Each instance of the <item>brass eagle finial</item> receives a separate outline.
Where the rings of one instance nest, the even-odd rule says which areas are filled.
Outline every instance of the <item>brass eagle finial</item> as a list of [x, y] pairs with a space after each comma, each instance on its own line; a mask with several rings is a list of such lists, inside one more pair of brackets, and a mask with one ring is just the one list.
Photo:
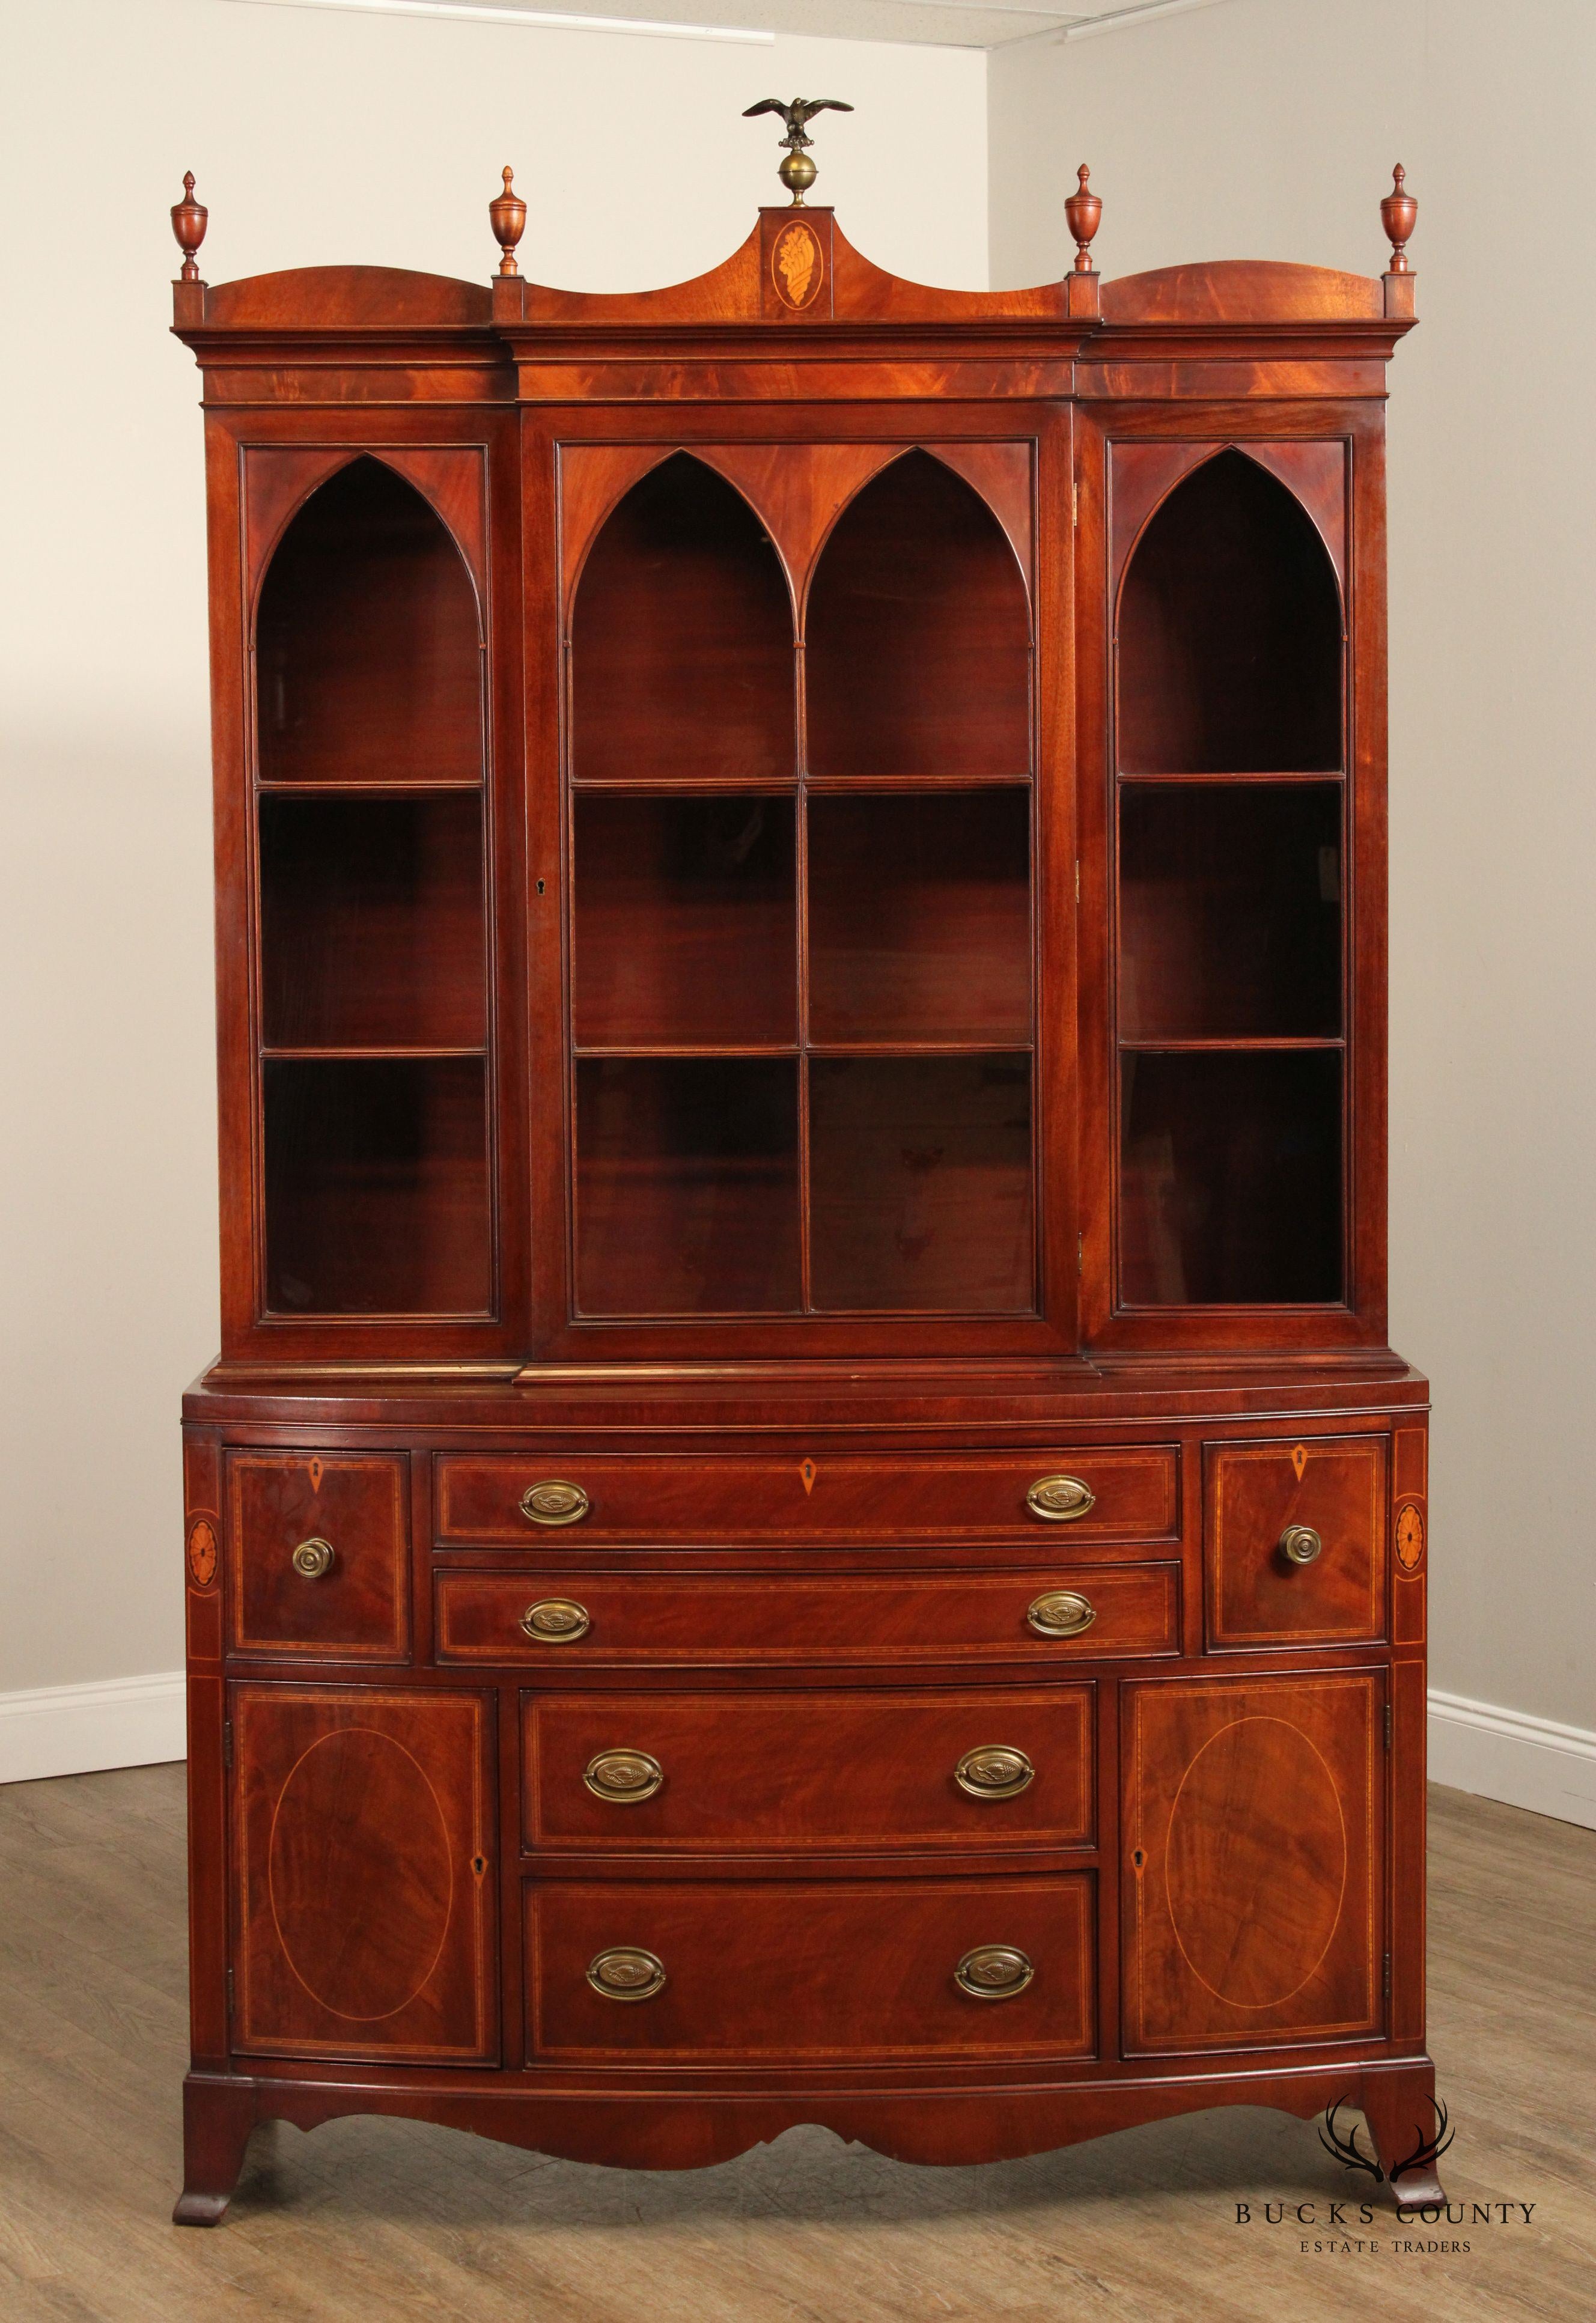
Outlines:
[[805, 133], [810, 120], [822, 110], [853, 111], [852, 106], [843, 101], [828, 99], [811, 100], [798, 97], [787, 102], [774, 98], [764, 99], [746, 109], [743, 118], [773, 113], [782, 116], [787, 132], [782, 142], [785, 155], [778, 168], [778, 177], [792, 194], [793, 207], [803, 207], [805, 191], [813, 184], [818, 171], [807, 152], [812, 142]]

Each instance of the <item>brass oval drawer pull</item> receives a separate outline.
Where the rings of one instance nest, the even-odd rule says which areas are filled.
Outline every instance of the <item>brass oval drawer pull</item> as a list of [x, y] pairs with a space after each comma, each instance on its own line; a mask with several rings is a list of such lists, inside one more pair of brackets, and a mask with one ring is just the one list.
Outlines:
[[523, 1515], [531, 1522], [546, 1527], [562, 1527], [578, 1522], [588, 1513], [591, 1504], [589, 1495], [581, 1486], [559, 1480], [547, 1480], [530, 1486], [522, 1495], [519, 1504]]
[[962, 1957], [955, 1971], [955, 1980], [968, 1996], [986, 2000], [1000, 2000], [1016, 1996], [1032, 1982], [1035, 1970], [1030, 1958], [1017, 1948], [1004, 1945], [987, 1945], [972, 1949]]
[[317, 1579], [325, 1576], [330, 1570], [335, 1561], [335, 1551], [331, 1543], [320, 1537], [312, 1537], [301, 1542], [292, 1550], [291, 1564], [296, 1573], [307, 1579]]
[[556, 1644], [573, 1641], [585, 1634], [591, 1626], [590, 1617], [585, 1608], [573, 1601], [557, 1598], [539, 1602], [529, 1606], [520, 1618], [520, 1628], [534, 1642]]
[[1087, 1513], [1095, 1504], [1096, 1493], [1081, 1480], [1063, 1474], [1040, 1478], [1031, 1485], [1026, 1495], [1026, 1503], [1032, 1515], [1046, 1521], [1065, 1522], [1078, 1519]]
[[971, 1796], [986, 1800], [1009, 1798], [1023, 1791], [1034, 1779], [1034, 1767], [1025, 1751], [1011, 1746], [980, 1746], [963, 1754], [955, 1769], [955, 1781]]
[[1321, 1535], [1313, 1528], [1302, 1525], [1290, 1525], [1283, 1531], [1279, 1543], [1280, 1553], [1289, 1563], [1297, 1566], [1307, 1566], [1321, 1555], [1323, 1545]]
[[1076, 1591], [1062, 1590], [1046, 1593], [1032, 1601], [1027, 1611], [1027, 1622], [1032, 1630], [1047, 1639], [1078, 1636], [1088, 1629], [1096, 1618], [1096, 1609], [1085, 1595]]
[[583, 1781], [595, 1795], [611, 1803], [632, 1804], [645, 1801], [659, 1791], [664, 1782], [664, 1771], [656, 1758], [643, 1751], [621, 1749], [604, 1751], [595, 1756], [584, 1769]]
[[597, 1954], [585, 1972], [591, 1987], [603, 1997], [626, 2003], [648, 2000], [663, 1990], [667, 1979], [663, 1964], [654, 1953], [637, 1947], [612, 1947]]

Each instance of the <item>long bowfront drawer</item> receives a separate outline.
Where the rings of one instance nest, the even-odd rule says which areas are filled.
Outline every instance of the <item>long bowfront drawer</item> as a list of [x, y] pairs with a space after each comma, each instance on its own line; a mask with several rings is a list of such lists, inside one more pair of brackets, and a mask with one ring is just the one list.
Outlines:
[[1179, 1566], [1175, 1562], [931, 1575], [912, 1574], [798, 1577], [735, 1575], [676, 1579], [651, 1575], [449, 1572], [436, 1576], [436, 1651], [441, 1664], [536, 1664], [552, 1673], [587, 1662], [628, 1666], [836, 1664], [980, 1658], [1056, 1663], [1069, 1657], [1103, 1657], [1175, 1652], [1179, 1645]]
[[1095, 2051], [1091, 1874], [876, 1882], [540, 1882], [526, 1889], [527, 2035], [532, 2058], [829, 2060], [1024, 2052], [1081, 2058]]
[[1093, 1837], [1093, 1686], [1089, 1684], [916, 1693], [819, 1692], [681, 1696], [644, 1693], [527, 1696], [522, 1722], [524, 1840], [528, 1848], [624, 1851], [982, 1845], [1007, 1841], [1079, 1847]]
[[437, 1542], [443, 1547], [525, 1543], [570, 1526], [596, 1541], [624, 1543], [790, 1540], [803, 1541], [959, 1543], [1044, 1537], [1067, 1527], [1071, 1540], [1164, 1541], [1176, 1538], [1179, 1522], [1175, 1449], [1156, 1446], [1120, 1450], [885, 1456], [538, 1455], [523, 1456], [439, 1455], [436, 1463]]

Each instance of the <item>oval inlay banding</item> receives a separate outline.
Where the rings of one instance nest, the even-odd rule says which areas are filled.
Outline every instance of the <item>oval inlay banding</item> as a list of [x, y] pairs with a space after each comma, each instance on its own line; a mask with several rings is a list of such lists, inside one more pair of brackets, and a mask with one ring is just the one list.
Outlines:
[[1333, 1775], [1316, 1745], [1288, 1720], [1250, 1716], [1228, 1725], [1204, 1745], [1187, 1770], [1171, 1810], [1166, 1854], [1169, 1909], [1177, 1942], [1194, 1975], [1216, 1997], [1239, 2008], [1261, 2010], [1282, 2006], [1307, 1983], [1329, 1948], [1340, 1917], [1348, 1869], [1347, 1837]]
[[443, 1950], [453, 1912], [454, 1881], [447, 1832], [437, 1799], [419, 1763], [399, 1742], [369, 1728], [329, 1733], [307, 1750], [289, 1775], [278, 1802], [269, 1853], [269, 1887], [274, 1921], [285, 1957], [304, 1988], [323, 2008], [350, 2022], [372, 2022], [392, 2016], [414, 2000], [428, 1981]]

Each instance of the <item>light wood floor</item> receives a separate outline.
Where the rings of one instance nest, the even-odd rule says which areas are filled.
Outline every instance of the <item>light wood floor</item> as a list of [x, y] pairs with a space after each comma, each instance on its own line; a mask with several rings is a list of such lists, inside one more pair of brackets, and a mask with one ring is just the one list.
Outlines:
[[[1464, 2223], [1403, 2236], [1381, 2212], [1376, 2255], [1302, 2250], [1311, 2229], [1236, 2224], [1236, 2205], [1345, 2198], [1347, 2174], [1320, 2152], [1312, 2126], [1252, 2109], [1213, 2112], [1022, 2162], [965, 2170], [912, 2170], [807, 2130], [709, 2172], [650, 2176], [553, 2162], [425, 2126], [364, 2120], [259, 2132], [228, 2223], [208, 2234], [167, 2224], [179, 2171], [179, 2085], [185, 2061], [182, 1769], [171, 1766], [0, 1789], [0, 2319], [16, 2323], [232, 2323], [232, 2318], [441, 2318], [467, 2323], [1056, 2323], [1069, 2318], [1586, 2318], [1596, 2300], [1596, 1834], [1444, 1790], [1432, 1793], [1432, 2047], [1458, 2135], [1444, 2174], [1454, 2204], [1533, 2203], [1529, 2225]], [[1467, 2242], [1467, 2251], [1393, 2251], [1393, 2240]]]

